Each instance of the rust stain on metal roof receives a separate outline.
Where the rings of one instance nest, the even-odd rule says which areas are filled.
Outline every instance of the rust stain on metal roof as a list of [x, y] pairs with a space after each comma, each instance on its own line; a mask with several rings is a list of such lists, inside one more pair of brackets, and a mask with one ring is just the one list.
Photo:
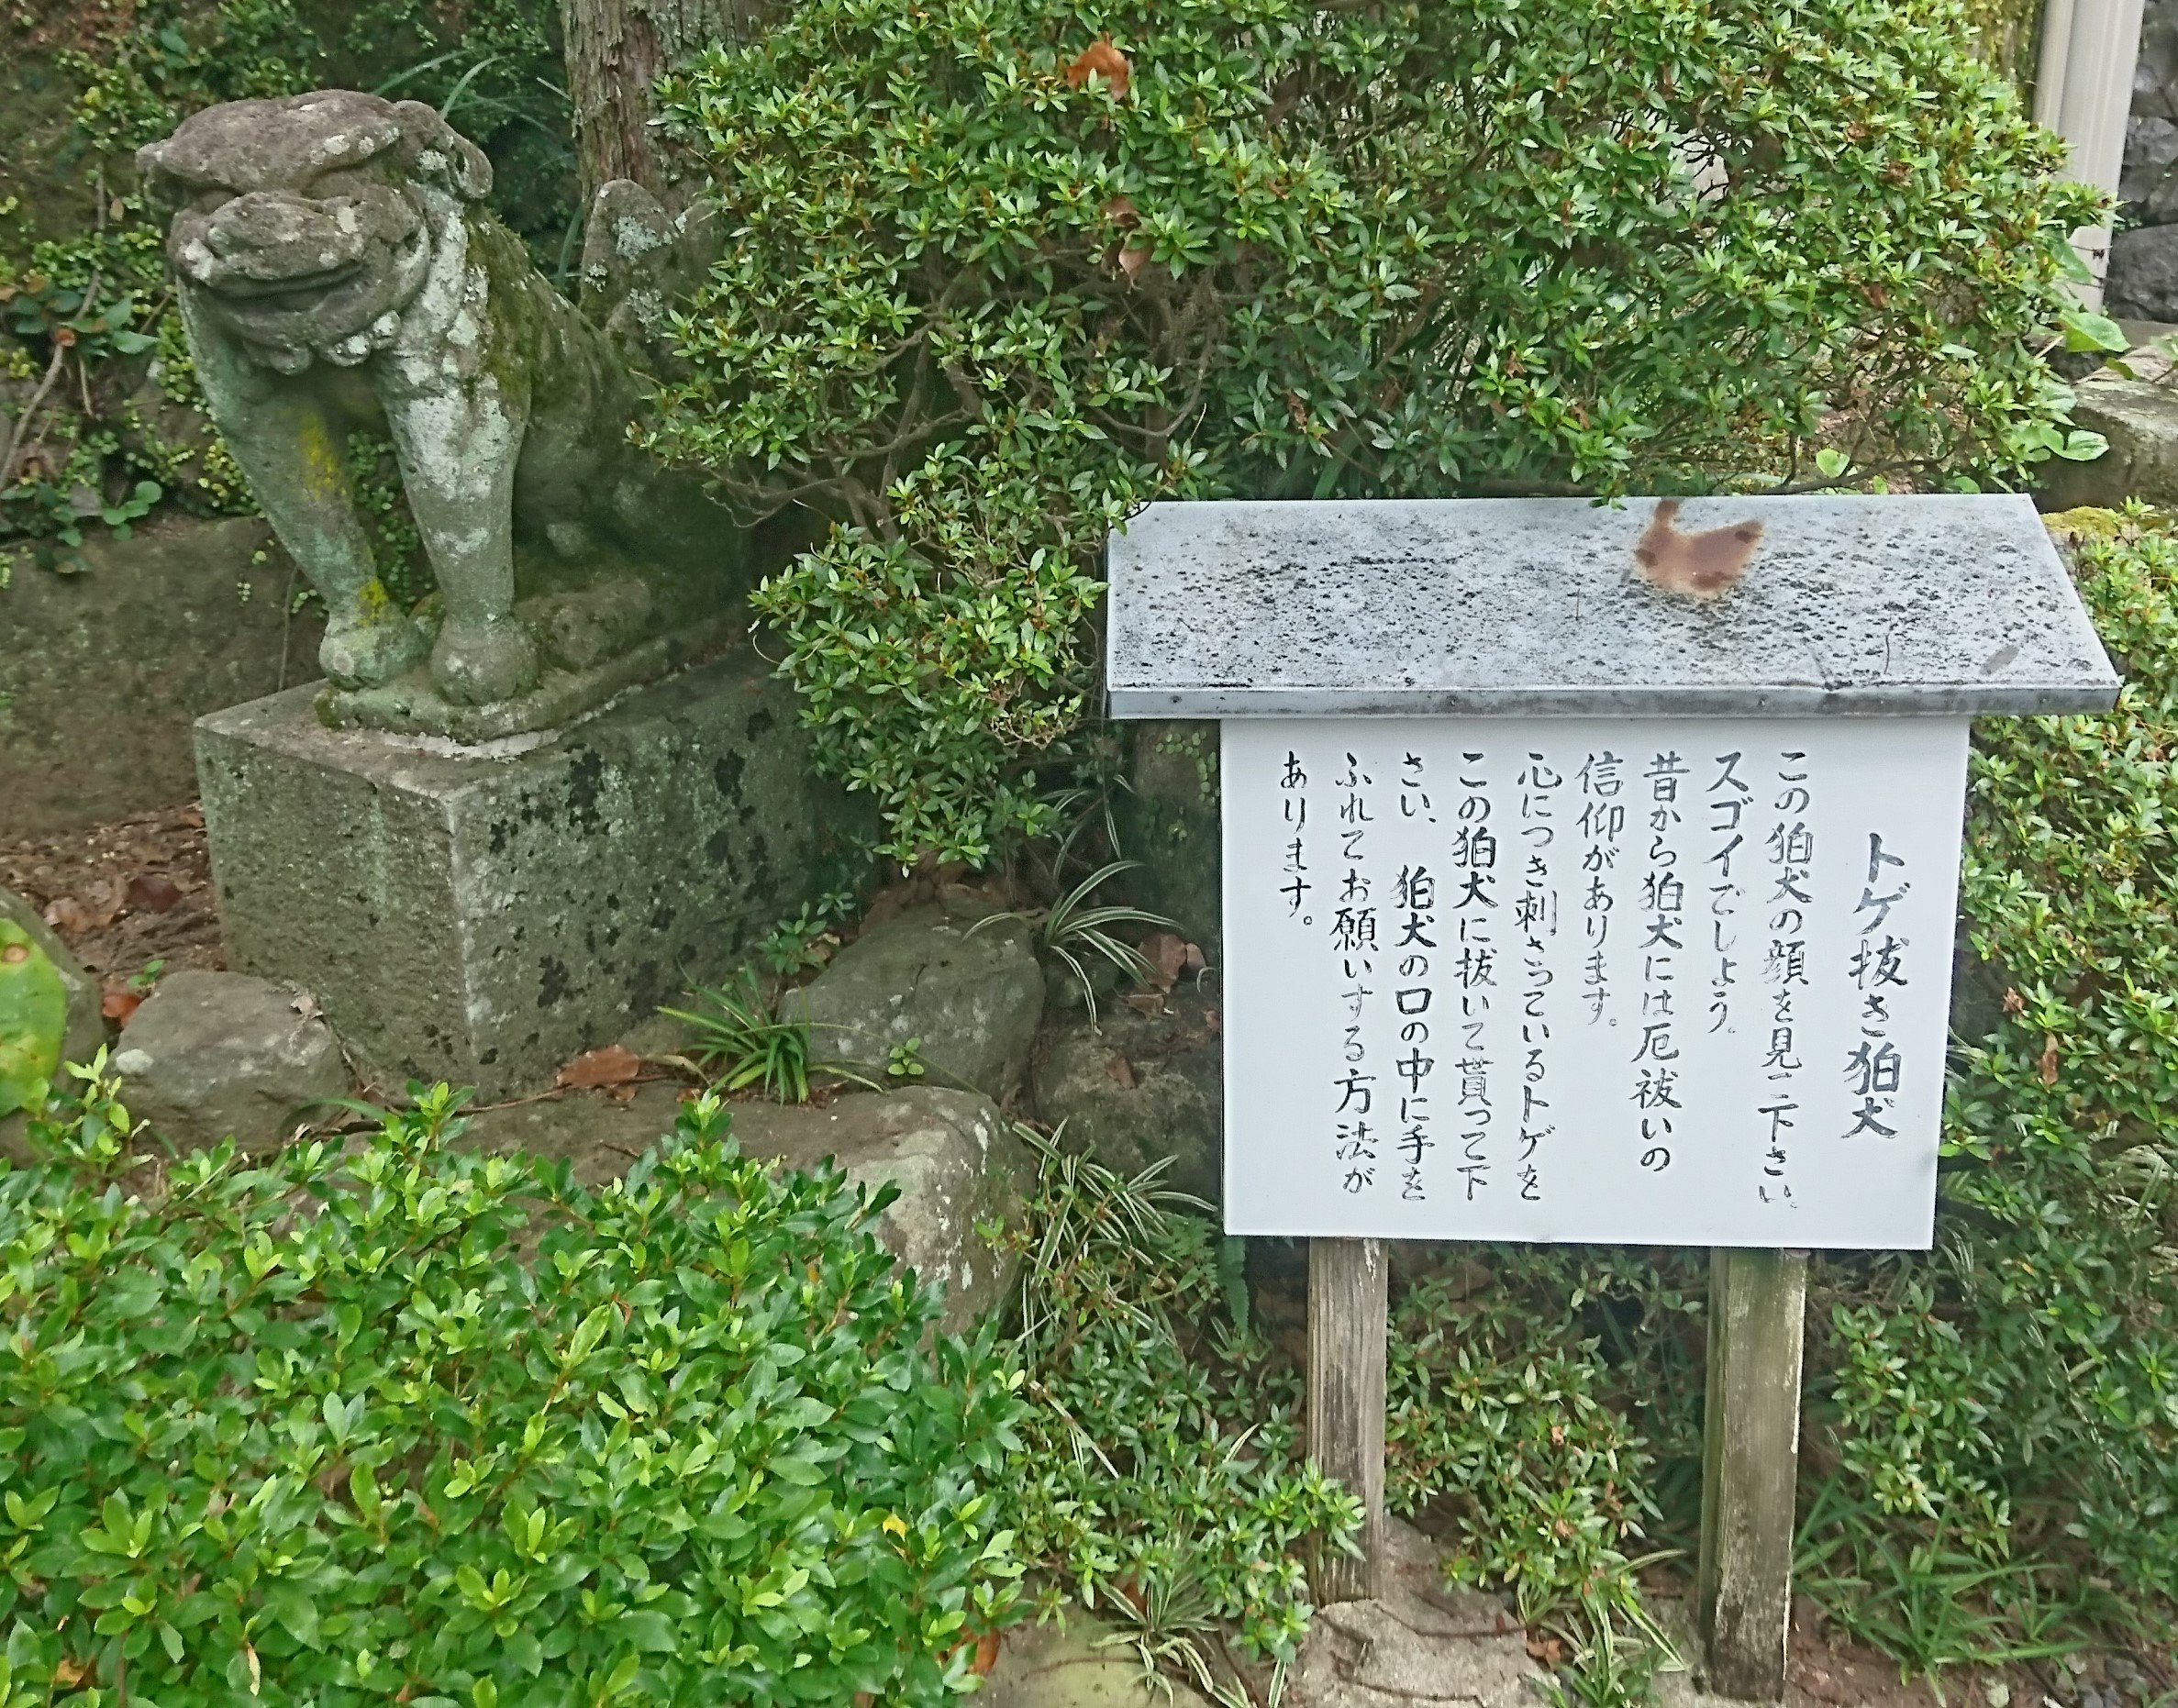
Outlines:
[[1704, 599], [1717, 598], [1739, 582], [1745, 573], [1763, 536], [1763, 524], [1753, 519], [1690, 535], [1674, 526], [1682, 501], [1669, 498], [1658, 501], [1650, 522], [1633, 553], [1646, 581], [1665, 591]]

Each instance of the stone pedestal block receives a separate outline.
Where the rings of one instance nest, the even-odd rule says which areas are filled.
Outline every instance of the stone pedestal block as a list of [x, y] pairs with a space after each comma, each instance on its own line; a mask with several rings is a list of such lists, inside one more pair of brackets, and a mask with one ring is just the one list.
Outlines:
[[824, 812], [791, 691], [746, 650], [630, 694], [612, 709], [526, 750], [455, 749], [443, 741], [323, 726], [313, 713], [314, 683], [206, 716], [196, 723], [197, 764], [229, 965], [309, 990], [349, 1047], [381, 1075], [472, 1083], [486, 1099], [550, 1083], [557, 1065], [739, 964], [747, 947], [814, 892]]

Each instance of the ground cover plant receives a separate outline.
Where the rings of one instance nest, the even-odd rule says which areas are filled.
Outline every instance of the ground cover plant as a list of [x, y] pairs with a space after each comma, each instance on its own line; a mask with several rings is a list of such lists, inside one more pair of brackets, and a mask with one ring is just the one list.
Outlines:
[[1001, 1515], [1024, 1409], [988, 1330], [974, 1342], [932, 1333], [937, 1303], [867, 1233], [881, 1199], [848, 1191], [836, 1171], [775, 1175], [736, 1153], [715, 1098], [686, 1104], [676, 1134], [615, 1183], [591, 1193], [559, 1169], [461, 1152], [459, 1100], [441, 1086], [349, 1149], [321, 1141], [257, 1165], [225, 1149], [148, 1167], [108, 1083], [96, 1079], [36, 1166], [0, 1171], [0, 1703], [939, 1703], [963, 1686], [981, 1635], [1006, 1619], [1019, 1572]]
[[761, 593], [831, 769], [884, 806], [892, 854], [985, 861], [1006, 840], [1050, 827], [1036, 768], [1076, 726], [1092, 682], [1094, 572], [1107, 529], [1161, 496], [1339, 496], [1823, 484], [1839, 469], [1929, 485], [2014, 481], [2040, 458], [2092, 449], [2063, 427], [2067, 395], [2038, 358], [2069, 315], [2067, 239], [2094, 198], [2049, 176], [2057, 158], [1947, 0], [1835, 0], [1339, 6], [1315, 0], [1086, 5], [1053, 0], [806, 0], [749, 45], [713, 51], [664, 92], [668, 125], [708, 184], [727, 251], [677, 319], [680, 375], [653, 449], [706, 470], [751, 516], [806, 504], [837, 525]]

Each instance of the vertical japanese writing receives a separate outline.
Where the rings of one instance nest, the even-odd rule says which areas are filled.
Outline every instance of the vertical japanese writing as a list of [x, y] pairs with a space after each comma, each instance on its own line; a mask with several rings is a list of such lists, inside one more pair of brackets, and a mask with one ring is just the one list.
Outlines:
[[1886, 849], [1880, 833], [1869, 834], [1865, 879], [1853, 918], [1859, 931], [1849, 967], [1860, 1002], [1860, 1042], [1849, 1051], [1844, 1072], [1850, 1094], [1859, 1102], [1847, 1139], [1870, 1132], [1884, 1139], [1896, 1137], [1895, 1108], [1902, 1076], [1903, 1059], [1891, 1037], [1890, 992], [1907, 988], [1902, 959], [1909, 942], [1884, 930], [1891, 910], [1904, 901], [1910, 889], [1904, 858]]
[[1542, 1168], [1537, 1159], [1543, 1142], [1557, 1130], [1547, 1115], [1551, 1104], [1548, 1095], [1550, 1028], [1546, 998], [1556, 975], [1548, 963], [1548, 950], [1559, 929], [1559, 902], [1549, 855], [1557, 837], [1557, 792], [1563, 786], [1564, 775], [1550, 764], [1542, 752], [1530, 750], [1519, 774], [1520, 800], [1521, 887], [1514, 915], [1521, 941], [1522, 974], [1520, 994], [1521, 1103], [1517, 1174], [1521, 1200], [1528, 1203], [1542, 1201]]
[[[1394, 900], [1398, 910], [1397, 984], [1394, 993], [1401, 1051], [1395, 1062], [1400, 1083], [1398, 1148], [1401, 1159], [1401, 1198], [1423, 1202], [1428, 1196], [1423, 1160], [1435, 1145], [1431, 1131], [1430, 1098], [1426, 1084], [1435, 1067], [1434, 1059], [1423, 1053], [1432, 1037], [1435, 994], [1430, 957], [1439, 946], [1436, 938], [1437, 880], [1426, 863], [1417, 860], [1400, 868]], [[1427, 767], [1421, 755], [1407, 751], [1401, 760], [1398, 799], [1401, 819], [1436, 822], [1425, 786]]]
[[1581, 868], [1584, 879], [1582, 908], [1586, 955], [1583, 967], [1583, 996], [1588, 1006], [1591, 1025], [1602, 1019], [1610, 993], [1609, 962], [1606, 959], [1614, 899], [1608, 889], [1625, 825], [1623, 760], [1606, 749], [1588, 754], [1580, 772], [1583, 801], [1578, 827], [1583, 842]]
[[1681, 1048], [1676, 1029], [1680, 959], [1685, 946], [1685, 889], [1676, 838], [1684, 821], [1679, 787], [1691, 772], [1684, 759], [1675, 750], [1656, 753], [1641, 775], [1648, 796], [1648, 844], [1641, 892], [1640, 1006], [1639, 1037], [1629, 1060], [1636, 1070], [1629, 1096], [1639, 1119], [1640, 1167], [1657, 1172], [1671, 1166], [1676, 1117], [1683, 1112], [1679, 1091]]
[[1746, 893], [1736, 868], [1747, 841], [1740, 826], [1751, 801], [1752, 786], [1738, 773], [1745, 754], [1737, 750], [1715, 756], [1716, 776], [1706, 793], [1713, 847], [1706, 860], [1709, 909], [1709, 949], [1712, 956], [1707, 1031], [1712, 1035], [1724, 1031], [1730, 1025], [1736, 968], [1740, 964], [1732, 954], [1738, 944], [1739, 909]]
[[1458, 774], [1460, 793], [1450, 860], [1459, 892], [1452, 904], [1456, 949], [1453, 975], [1459, 987], [1461, 1172], [1470, 1202], [1488, 1184], [1491, 1161], [1488, 1142], [1495, 1117], [1487, 1034], [1498, 952], [1493, 915], [1497, 906], [1499, 842], [1492, 825], [1495, 807], [1489, 793], [1486, 755], [1478, 751], [1463, 751]]
[[1791, 1201], [1789, 1134], [1796, 1125], [1799, 1076], [1805, 1065], [1797, 1051], [1798, 997], [1808, 986], [1806, 930], [1812, 902], [1810, 881], [1817, 844], [1807, 818], [1812, 806], [1806, 751], [1781, 752], [1775, 776], [1779, 787], [1772, 804], [1778, 817], [1766, 840], [1766, 857], [1773, 889], [1769, 898], [1768, 939], [1762, 975], [1771, 1001], [1771, 1027], [1762, 1071], [1773, 1089], [1757, 1111], [1769, 1121], [1759, 1193], [1763, 1202]]
[[[1307, 823], [1308, 817], [1307, 776], [1295, 751], [1287, 749], [1278, 782], [1283, 824], [1279, 893], [1287, 900], [1287, 917], [1302, 916], [1305, 898], [1314, 885], [1307, 881]], [[1313, 925], [1313, 918], [1303, 916], [1303, 925]]]
[[1377, 1075], [1369, 1056], [1364, 1021], [1378, 947], [1377, 909], [1373, 901], [1373, 880], [1368, 865], [1368, 829], [1373, 819], [1365, 792], [1372, 782], [1350, 750], [1334, 782], [1338, 881], [1329, 937], [1341, 979], [1340, 1000], [1346, 1014], [1339, 1068], [1334, 1080], [1337, 1159], [1343, 1166], [1340, 1184], [1349, 1194], [1360, 1194], [1375, 1185], [1378, 1139], [1371, 1122]]

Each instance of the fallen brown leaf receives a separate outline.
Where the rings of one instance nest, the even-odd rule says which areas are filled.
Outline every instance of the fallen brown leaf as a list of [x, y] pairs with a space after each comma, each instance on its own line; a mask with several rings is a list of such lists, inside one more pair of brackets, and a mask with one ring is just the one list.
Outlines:
[[93, 920], [89, 912], [75, 897], [63, 895], [50, 901], [42, 913], [47, 924], [64, 936], [78, 934], [92, 928]]
[[2054, 1035], [2045, 1035], [2045, 1045], [2038, 1064], [2039, 1079], [2045, 1086], [2053, 1086], [2058, 1080], [2060, 1057], [2058, 1040]]
[[1110, 223], [1130, 228], [1139, 221], [1139, 211], [1128, 196], [1114, 196], [1105, 204], [1101, 211]]
[[1166, 1013], [1163, 994], [1160, 992], [1152, 990], [1130, 993], [1125, 999], [1127, 1005], [1147, 1017], [1157, 1017]]
[[1525, 1637], [1525, 1646], [1528, 1657], [1553, 1669], [1561, 1664], [1564, 1657], [1564, 1645], [1559, 1638], [1529, 1629]]
[[1129, 281], [1136, 279], [1149, 261], [1151, 252], [1149, 248], [1139, 245], [1130, 245], [1121, 250], [1117, 259], [1121, 271]]
[[563, 1065], [555, 1081], [560, 1088], [597, 1088], [625, 1084], [641, 1075], [643, 1065], [639, 1058], [621, 1045], [612, 1044], [583, 1053]]
[[118, 1026], [125, 1027], [143, 1001], [142, 995], [127, 988], [125, 984], [107, 985], [103, 993], [101, 1008], [102, 1015]]
[[1065, 77], [1072, 87], [1081, 88], [1094, 76], [1103, 77], [1115, 97], [1123, 97], [1129, 88], [1131, 73], [1129, 63], [1124, 54], [1106, 38], [1095, 42], [1068, 66]]
[[183, 899], [183, 893], [180, 886], [163, 873], [148, 872], [136, 874], [128, 881], [125, 893], [126, 904], [134, 910], [156, 913], [168, 913]]
[[2017, 1015], [2024, 1012], [2026, 1004], [2022, 994], [2015, 987], [2007, 987], [2004, 992], [2001, 1002], [2002, 1011], [2008, 1015]]
[[[1149, 937], [1141, 946], [1144, 958], [1154, 970], [1156, 985], [1161, 990], [1170, 990], [1187, 966], [1191, 946], [1171, 932], [1157, 932]], [[1200, 960], [1200, 951], [1196, 950], [1194, 958]]]
[[1136, 1083], [1130, 1062], [1121, 1052], [1115, 1050], [1108, 1052], [1106, 1062], [1106, 1070], [1110, 1078], [1123, 1089], [1130, 1091], [1135, 1089]]
[[983, 1633], [977, 1639], [975, 1652], [972, 1664], [972, 1670], [978, 1676], [987, 1676], [995, 1668], [999, 1649], [999, 1637], [996, 1631]]

